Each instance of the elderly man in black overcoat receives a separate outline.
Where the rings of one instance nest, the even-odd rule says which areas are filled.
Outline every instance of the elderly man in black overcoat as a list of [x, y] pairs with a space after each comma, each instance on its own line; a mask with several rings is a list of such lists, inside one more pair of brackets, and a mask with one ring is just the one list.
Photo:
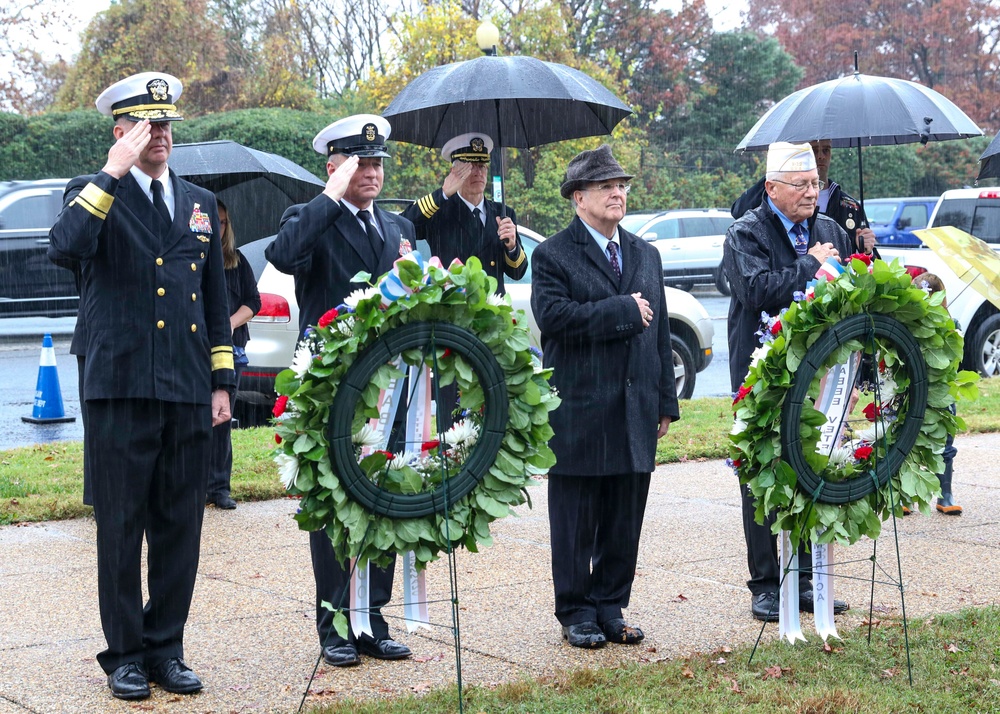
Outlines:
[[[300, 338], [327, 310], [339, 306], [352, 291], [369, 287], [366, 283], [351, 282], [356, 274], [363, 271], [376, 278], [392, 269], [395, 260], [415, 243], [414, 227], [408, 220], [379, 208], [374, 201], [381, 191], [384, 177], [382, 159], [390, 156], [384, 143], [390, 134], [390, 124], [379, 115], [359, 114], [333, 122], [314, 138], [313, 149], [327, 157], [328, 180], [324, 191], [309, 203], [290, 207], [282, 217], [278, 235], [265, 251], [266, 258], [281, 272], [293, 275], [299, 311]], [[325, 661], [332, 666], [345, 667], [360, 664], [360, 653], [379, 659], [394, 660], [410, 657], [410, 648], [391, 639], [387, 623], [380, 610], [391, 598], [394, 561], [387, 569], [370, 565], [371, 635], [349, 632], [347, 639], [341, 638], [333, 627], [334, 613], [322, 605], [323, 601], [346, 607], [350, 572], [336, 557], [326, 532], [310, 532], [310, 546], [316, 589], [316, 615], [318, 635]]]
[[618, 227], [625, 214], [630, 178], [605, 144], [598, 149], [581, 153], [569, 163], [560, 194], [573, 202], [577, 215], [568, 227], [537, 246], [532, 259], [532, 309], [540, 330], [545, 366], [553, 368], [552, 383], [558, 390], [563, 404], [550, 416], [554, 435], [550, 443], [558, 460], [549, 473], [549, 511], [556, 616], [570, 645], [585, 648], [601, 647], [608, 641], [632, 645], [644, 639], [642, 629], [626, 623], [622, 610], [628, 606], [637, 559], [639, 541], [657, 441], [679, 417], [668, 318], [659, 253], [649, 243]]
[[[728, 230], [724, 244], [723, 267], [732, 290], [728, 321], [731, 385], [733, 393], [739, 389], [748, 372], [753, 352], [761, 343], [757, 335], [762, 311], [774, 316], [792, 303], [795, 291], [805, 291], [807, 282], [814, 278], [822, 263], [829, 259], [846, 259], [852, 252], [848, 235], [834, 220], [817, 212], [817, 198], [822, 187], [811, 145], [778, 142], [769, 146], [764, 198], [761, 203], [738, 219]], [[756, 523], [754, 501], [746, 486], [741, 486], [742, 510], [750, 580], [746, 581], [752, 595], [751, 612], [754, 618], [764, 621], [778, 621], [778, 593], [781, 576], [775, 535], [771, 533], [773, 514], [762, 524]], [[811, 612], [814, 608], [809, 562], [803, 546], [800, 552], [800, 609]], [[848, 610], [847, 602], [834, 601], [835, 614]]]

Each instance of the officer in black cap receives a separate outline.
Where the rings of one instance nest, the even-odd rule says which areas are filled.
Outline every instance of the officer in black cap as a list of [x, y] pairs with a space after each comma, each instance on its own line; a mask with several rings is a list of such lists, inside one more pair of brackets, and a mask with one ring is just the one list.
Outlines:
[[[50, 233], [50, 258], [79, 263], [81, 274], [80, 319], [86, 327], [83, 390], [88, 418], [85, 433], [85, 450], [97, 528], [98, 584], [101, 618], [108, 648], [97, 655], [114, 697], [138, 700], [150, 696], [150, 680], [171, 693], [190, 694], [203, 688], [199, 677], [183, 662], [183, 634], [196, 579], [205, 496], [211, 426], [230, 419], [228, 394], [235, 384], [231, 334], [216, 202], [213, 194], [175, 176], [166, 165], [172, 146], [171, 122], [182, 119], [173, 102], [183, 90], [179, 81], [167, 73], [147, 72], [124, 79], [105, 90], [96, 101], [100, 112], [115, 119], [113, 145], [101, 172], [72, 180], [67, 186], [63, 209]], [[144, 536], [148, 547], [148, 603], [142, 603], [141, 556]]]
[[[360, 271], [377, 277], [389, 271], [402, 252], [408, 252], [415, 241], [414, 228], [408, 220], [379, 208], [373, 201], [381, 191], [383, 180], [382, 158], [390, 157], [384, 144], [390, 133], [389, 123], [378, 115], [362, 114], [335, 121], [316, 136], [312, 147], [327, 158], [326, 169], [329, 177], [324, 191], [309, 203], [290, 207], [283, 215], [278, 235], [264, 254], [278, 270], [294, 276], [299, 313], [300, 338], [328, 310], [342, 303], [351, 292], [369, 286], [351, 280]], [[371, 635], [350, 632], [347, 639], [341, 638], [333, 627], [334, 613], [322, 606], [324, 601], [346, 608], [350, 574], [345, 564], [337, 560], [326, 532], [310, 532], [310, 545], [316, 588], [316, 613], [318, 633], [325, 661], [332, 666], [352, 666], [360, 663], [359, 653], [386, 660], [409, 658], [410, 648], [392, 639], [380, 608], [388, 603], [392, 589], [394, 562], [386, 570], [370, 565]]]
[[485, 271], [497, 280], [497, 294], [505, 294], [504, 275], [515, 281], [524, 276], [528, 266], [526, 256], [516, 231], [516, 214], [508, 207], [503, 218], [500, 204], [484, 198], [484, 194], [493, 142], [489, 136], [480, 132], [471, 132], [454, 137], [442, 147], [442, 157], [453, 165], [441, 188], [421, 198], [402, 213], [415, 224], [418, 239], [427, 240], [431, 250], [446, 265], [456, 258], [464, 262], [474, 255], [479, 259]]

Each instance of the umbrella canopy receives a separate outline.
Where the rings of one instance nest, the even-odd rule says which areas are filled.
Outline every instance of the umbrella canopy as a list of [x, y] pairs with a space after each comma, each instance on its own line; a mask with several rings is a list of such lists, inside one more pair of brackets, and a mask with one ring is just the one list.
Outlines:
[[174, 145], [169, 162], [169, 167], [181, 177], [213, 192], [228, 208], [238, 246], [277, 233], [280, 217], [289, 206], [310, 201], [322, 191], [325, 185], [321, 180], [297, 164], [281, 156], [249, 148], [231, 140]]
[[976, 180], [977, 181], [988, 178], [1000, 178], [1000, 134], [998, 134], [990, 143], [980, 158], [980, 170]]
[[[927, 247], [931, 248], [958, 277], [1000, 310], [1000, 256], [983, 241], [951, 225], [913, 231]], [[949, 296], [949, 301], [955, 299]]]
[[441, 147], [452, 138], [468, 131], [481, 131], [491, 136], [498, 147], [527, 148], [569, 139], [607, 134], [632, 111], [600, 83], [576, 69], [526, 56], [484, 56], [475, 59], [434, 68], [414, 79], [393, 100], [382, 115], [392, 123], [392, 139], [429, 147]]
[[982, 135], [982, 131], [963, 111], [940, 93], [917, 83], [894, 78], [864, 75], [856, 71], [852, 75], [811, 86], [787, 96], [767, 111], [736, 147], [736, 151], [753, 150], [766, 150], [769, 144], [778, 141], [801, 142], [828, 139], [834, 148], [898, 144], [968, 138]]

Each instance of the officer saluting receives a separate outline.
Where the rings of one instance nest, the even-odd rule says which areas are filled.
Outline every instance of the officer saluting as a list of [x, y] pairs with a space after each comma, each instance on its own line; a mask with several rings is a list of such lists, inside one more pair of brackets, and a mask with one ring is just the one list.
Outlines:
[[472, 132], [457, 136], [447, 142], [442, 149], [442, 157], [453, 165], [441, 188], [419, 199], [401, 214], [414, 223], [418, 238], [427, 241], [433, 254], [438, 255], [446, 266], [457, 258], [464, 262], [474, 255], [479, 258], [485, 271], [497, 279], [497, 294], [505, 294], [504, 275], [515, 281], [525, 275], [528, 263], [516, 231], [516, 216], [512, 209], [506, 208], [506, 217], [501, 217], [501, 204], [484, 198], [484, 194], [493, 142], [489, 136], [480, 132]]
[[[50, 233], [50, 259], [80, 262], [82, 290], [80, 317], [86, 323], [84, 394], [88, 416], [85, 444], [97, 525], [98, 581], [101, 620], [108, 647], [97, 656], [115, 698], [140, 699], [150, 696], [149, 681], [172, 693], [191, 694], [203, 688], [200, 679], [183, 662], [183, 635], [196, 577], [205, 498], [211, 426], [229, 419], [229, 393], [234, 384], [232, 344], [216, 203], [212, 194], [177, 177], [166, 166], [172, 147], [171, 122], [183, 119], [173, 103], [183, 90], [180, 81], [168, 74], [148, 71], [114, 83], [97, 98], [97, 110], [114, 119], [115, 142], [100, 173], [75, 178], [67, 186], [62, 211]], [[148, 604], [142, 605], [141, 554], [144, 535], [148, 545]]]

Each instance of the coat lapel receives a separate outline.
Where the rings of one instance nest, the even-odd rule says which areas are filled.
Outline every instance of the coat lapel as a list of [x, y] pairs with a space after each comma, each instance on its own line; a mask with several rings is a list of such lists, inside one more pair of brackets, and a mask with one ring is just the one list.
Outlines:
[[383, 241], [382, 251], [376, 269], [376, 277], [391, 270], [393, 264], [400, 255], [401, 230], [395, 220], [387, 213], [373, 204], [375, 217], [382, 231]]
[[618, 232], [622, 251], [623, 273], [621, 281], [621, 294], [627, 294], [631, 292], [630, 288], [639, 274], [639, 260], [640, 256], [637, 244], [641, 239], [619, 227]]
[[141, 243], [152, 253], [158, 252], [159, 236], [150, 227], [158, 225], [159, 220], [151, 201], [141, 188], [131, 173], [127, 172], [120, 180], [117, 193], [122, 200], [130, 209], [149, 237]]
[[346, 205], [341, 204], [342, 211], [340, 216], [335, 222], [337, 229], [347, 242], [358, 255], [366, 270], [375, 277], [377, 267], [375, 258], [366, 233], [353, 213]]
[[[166, 253], [183, 238], [191, 235], [189, 224], [194, 208], [194, 200], [186, 184], [171, 170], [170, 177], [174, 195], [174, 212], [173, 219], [170, 229], [161, 240], [161, 250]], [[204, 212], [206, 207], [199, 205], [199, 210]]]
[[600, 248], [580, 218], [576, 217], [572, 225], [575, 237], [578, 242], [583, 244], [584, 252], [587, 256], [608, 279], [617, 292], [621, 282], [612, 269], [608, 257]]

